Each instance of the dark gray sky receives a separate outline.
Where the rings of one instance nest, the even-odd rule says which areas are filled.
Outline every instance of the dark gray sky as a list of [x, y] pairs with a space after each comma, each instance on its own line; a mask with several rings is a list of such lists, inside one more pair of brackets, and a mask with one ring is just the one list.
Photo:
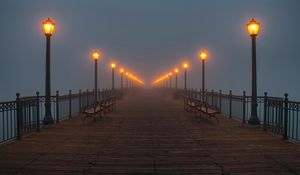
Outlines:
[[120, 64], [124, 65], [141, 76], [149, 83], [154, 77], [162, 72], [173, 69], [176, 65], [180, 66], [185, 57], [191, 65], [188, 75], [188, 86], [196, 88], [201, 87], [201, 64], [195, 54], [202, 49], [206, 49], [210, 53], [206, 64], [207, 76], [207, 89], [222, 89], [227, 92], [231, 88], [234, 94], [241, 94], [244, 89], [250, 94], [251, 80], [251, 42], [246, 30], [246, 24], [253, 17], [261, 22], [261, 31], [257, 39], [258, 92], [260, 96], [264, 91], [268, 91], [270, 95], [281, 96], [286, 92], [290, 93], [291, 98], [300, 100], [299, 66], [300, 62], [300, 0], [294, 0], [179, 0], [47, 0], [25, 0], [1, 0], [0, 5], [1, 34], [0, 47], [0, 77], [1, 81], [0, 92], [0, 101], [14, 98], [15, 93], [19, 92], [23, 95], [33, 95], [37, 90], [44, 94], [45, 50], [45, 39], [40, 23], [49, 16], [56, 22], [56, 30], [52, 39], [52, 88], [53, 92], [58, 89], [65, 93], [70, 89], [75, 90], [93, 88], [93, 62], [89, 57], [90, 49], [97, 48], [104, 52], [104, 57], [100, 64], [101, 71], [100, 75], [101, 87], [109, 87], [111, 83], [108, 65], [111, 60], [115, 60]]

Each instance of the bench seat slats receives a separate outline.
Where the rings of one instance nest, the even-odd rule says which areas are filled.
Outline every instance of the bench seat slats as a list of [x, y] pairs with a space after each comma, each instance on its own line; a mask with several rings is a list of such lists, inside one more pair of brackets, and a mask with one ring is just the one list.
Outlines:
[[94, 117], [98, 115], [102, 116], [101, 115], [101, 112], [107, 112], [107, 110], [110, 110], [114, 108], [116, 99], [115, 96], [111, 96], [96, 103], [94, 107], [89, 107], [83, 110], [81, 113], [84, 114], [83, 119], [83, 123], [87, 117]]
[[191, 111], [196, 113], [198, 112], [202, 113], [207, 114], [207, 117], [212, 117], [216, 119], [216, 114], [220, 113], [219, 112], [208, 105], [207, 103], [195, 98], [188, 97], [184, 97], [184, 109], [187, 111]]

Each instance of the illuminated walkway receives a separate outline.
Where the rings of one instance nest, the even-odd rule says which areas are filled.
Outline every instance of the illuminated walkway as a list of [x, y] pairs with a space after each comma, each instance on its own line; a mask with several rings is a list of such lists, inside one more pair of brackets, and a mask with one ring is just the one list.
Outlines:
[[56, 126], [42, 129], [42, 131], [25, 137], [21, 140], [0, 146], [0, 174], [36, 174], [40, 175], [51, 174], [180, 174], [238, 174], [242, 173], [257, 174], [300, 174], [300, 145], [283, 140], [279, 137], [262, 131], [257, 128], [246, 127], [239, 123], [221, 116], [219, 124], [215, 120], [205, 121], [200, 121], [198, 117], [183, 112], [182, 102], [173, 100], [169, 97], [156, 92], [144, 90], [126, 98], [118, 102], [117, 111], [96, 122], [90, 121], [83, 125], [81, 119], [77, 117], [63, 122]]

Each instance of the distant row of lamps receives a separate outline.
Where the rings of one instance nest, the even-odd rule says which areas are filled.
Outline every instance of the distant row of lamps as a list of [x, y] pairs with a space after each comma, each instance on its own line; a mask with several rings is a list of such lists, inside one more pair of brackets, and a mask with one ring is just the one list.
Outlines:
[[[258, 35], [260, 28], [260, 23], [256, 21], [252, 18], [250, 22], [247, 25], [247, 29], [252, 41], [252, 83], [251, 110], [251, 114], [250, 118], [248, 122], [250, 124], [260, 124], [259, 120], [257, 116], [257, 90], [256, 59], [256, 36]], [[203, 50], [199, 53], [198, 57], [202, 60], [202, 91], [204, 91], [205, 87], [205, 61], [208, 57], [208, 53], [204, 50]], [[163, 82], [165, 82], [165, 86], [167, 87], [167, 79], [169, 79], [170, 81], [170, 86], [171, 88], [171, 77], [172, 73], [168, 73], [170, 74], [165, 74], [154, 80], [152, 84], [154, 85], [159, 84]], [[183, 63], [184, 73], [184, 88], [186, 91], [187, 87], [187, 73], [188, 63]], [[174, 72], [175, 72], [175, 88], [177, 88], [177, 74], [179, 70], [176, 68]], [[204, 98], [204, 94], [201, 95], [202, 100], [206, 100]]]
[[[43, 124], [47, 125], [55, 123], [51, 113], [51, 79], [50, 74], [51, 76], [50, 69], [50, 41], [51, 37], [55, 30], [55, 23], [49, 18], [48, 18], [42, 22], [42, 26], [44, 30], [44, 33], [46, 37], [46, 72], [45, 93], [45, 116], [43, 120]], [[144, 81], [139, 78], [135, 75], [131, 73], [125, 71], [124, 68], [120, 68], [121, 80], [121, 88], [123, 88], [123, 74], [125, 73], [126, 77], [126, 88], [133, 86], [133, 82], [140, 85], [144, 85]], [[95, 62], [95, 77], [94, 84], [95, 92], [94, 96], [96, 103], [98, 99], [97, 100], [98, 95], [97, 94], [98, 84], [97, 80], [98, 70], [97, 65], [98, 67], [98, 61], [101, 57], [101, 52], [99, 51], [93, 51], [91, 55]], [[115, 88], [115, 73], [116, 63], [111, 63], [110, 66], [112, 70], [112, 90], [116, 89]]]

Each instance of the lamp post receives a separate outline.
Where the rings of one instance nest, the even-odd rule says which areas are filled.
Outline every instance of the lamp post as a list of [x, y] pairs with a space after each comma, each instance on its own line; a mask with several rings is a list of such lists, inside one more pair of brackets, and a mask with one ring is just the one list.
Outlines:
[[177, 90], [177, 79], [179, 70], [177, 68], [174, 70], [175, 76], [175, 87]]
[[95, 71], [94, 75], [95, 73], [94, 78], [95, 78], [94, 81], [94, 90], [95, 88], [94, 93], [94, 98], [95, 102], [97, 102], [98, 92], [97, 94], [98, 89], [97, 84], [98, 86], [97, 80], [97, 76], [98, 72], [97, 68], [98, 60], [100, 56], [100, 53], [97, 51], [93, 51], [92, 56], [93, 60], [94, 58], [95, 64]]
[[248, 122], [250, 124], [260, 124], [260, 122], [257, 116], [257, 84], [256, 65], [256, 37], [259, 31], [260, 27], [260, 23], [259, 23], [252, 18], [252, 19], [247, 25], [248, 32], [251, 37], [252, 41], [252, 87], [251, 106], [251, 114], [250, 118]]
[[131, 77], [132, 79], [132, 74], [129, 74], [129, 88], [132, 88], [132, 80]]
[[129, 73], [127, 72], [125, 73], [126, 77], [126, 88], [128, 88], [128, 79]]
[[184, 72], [184, 90], [187, 90], [187, 72], [188, 64], [186, 63], [183, 64]]
[[169, 76], [169, 88], [172, 88], [172, 73], [170, 71]]
[[46, 74], [45, 79], [46, 77], [45, 88], [45, 116], [43, 122], [44, 125], [53, 124], [54, 122], [54, 121], [51, 114], [51, 85], [50, 66], [50, 39], [54, 31], [55, 27], [55, 25], [53, 21], [49, 18], [42, 22], [44, 31], [46, 38]]
[[112, 73], [112, 90], [114, 90], [114, 72], [116, 65], [115, 63], [111, 63]]
[[120, 70], [121, 82], [120, 87], [121, 85], [121, 89], [123, 89], [123, 77], [124, 69], [122, 67]]
[[205, 96], [204, 91], [205, 93], [205, 61], [207, 57], [207, 55], [206, 51], [202, 50], [199, 55], [199, 56], [202, 61], [202, 101], [204, 101]]
[[165, 88], [168, 88], [168, 81], [169, 75], [167, 74], [164, 76], [166, 77], [165, 82]]

